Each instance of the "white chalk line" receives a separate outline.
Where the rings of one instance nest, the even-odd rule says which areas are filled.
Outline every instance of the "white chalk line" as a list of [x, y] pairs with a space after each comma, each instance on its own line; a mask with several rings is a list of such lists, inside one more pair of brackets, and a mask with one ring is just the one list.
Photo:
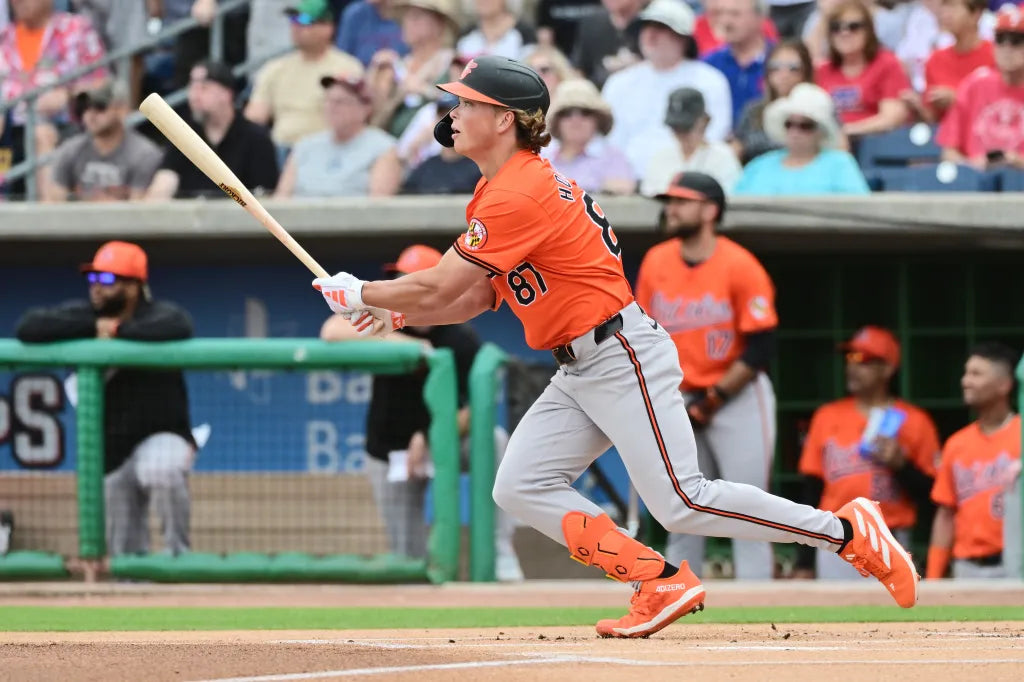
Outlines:
[[675, 662], [665, 661], [651, 661], [606, 657], [581, 656], [558, 654], [549, 657], [501, 661], [477, 661], [454, 663], [348, 669], [312, 672], [209, 679], [197, 682], [279, 682], [360, 676], [389, 675], [430, 671], [470, 669], [546, 664], [610, 664], [634, 667], [675, 667], [690, 668], [713, 667], [752, 667], [810, 665], [852, 665], [856, 666], [903, 665], [1020, 665], [1024, 659], [942, 659], [920, 660], [901, 659], [879, 660], [853, 660], [819, 659], [764, 661], [765, 660], [704, 662], [698, 661]]

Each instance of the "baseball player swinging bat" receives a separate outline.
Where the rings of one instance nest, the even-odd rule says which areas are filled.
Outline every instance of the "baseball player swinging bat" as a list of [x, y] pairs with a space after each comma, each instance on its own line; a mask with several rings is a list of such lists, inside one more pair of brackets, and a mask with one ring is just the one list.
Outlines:
[[139, 109], [160, 131], [168, 140], [232, 199], [248, 212], [284, 245], [317, 277], [330, 277], [328, 272], [278, 223], [200, 136], [173, 110], [159, 94], [151, 93], [141, 104]]

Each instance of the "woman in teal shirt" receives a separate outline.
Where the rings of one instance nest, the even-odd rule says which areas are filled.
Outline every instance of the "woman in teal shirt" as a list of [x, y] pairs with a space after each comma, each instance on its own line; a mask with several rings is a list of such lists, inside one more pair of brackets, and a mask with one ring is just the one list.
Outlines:
[[847, 152], [834, 148], [839, 135], [832, 97], [818, 86], [808, 83], [799, 83], [788, 96], [770, 103], [764, 113], [764, 127], [769, 137], [785, 146], [781, 149], [763, 154], [748, 163], [734, 190], [734, 195], [806, 196], [836, 194], [869, 194], [870, 190], [856, 160]]

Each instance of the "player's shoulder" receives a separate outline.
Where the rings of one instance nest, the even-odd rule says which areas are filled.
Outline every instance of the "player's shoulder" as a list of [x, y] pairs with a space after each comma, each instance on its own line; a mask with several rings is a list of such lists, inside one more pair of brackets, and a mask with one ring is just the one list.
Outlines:
[[969, 454], [973, 449], [975, 444], [982, 440], [982, 438], [976, 422], [972, 422], [958, 430], [948, 437], [943, 448], [944, 457], [955, 456], [960, 453]]
[[818, 407], [811, 418], [816, 421], [826, 422], [843, 422], [851, 419], [857, 417], [859, 413], [857, 411], [852, 398], [846, 397], [826, 403]]
[[746, 248], [738, 243], [727, 237], [719, 235], [716, 250], [720, 250], [721, 256], [728, 259], [732, 265], [739, 268], [743, 271], [747, 271], [752, 267], [764, 271], [763, 266], [756, 256]]
[[933, 425], [933, 421], [929, 413], [922, 408], [902, 400], [897, 400], [894, 405], [906, 413], [906, 419], [908, 423], [912, 423]]

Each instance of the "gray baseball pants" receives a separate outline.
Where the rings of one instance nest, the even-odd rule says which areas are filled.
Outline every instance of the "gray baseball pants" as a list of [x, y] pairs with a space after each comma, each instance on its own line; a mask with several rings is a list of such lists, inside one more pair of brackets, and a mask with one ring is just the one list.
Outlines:
[[[771, 382], [765, 374], [761, 373], [741, 390], [715, 414], [709, 426], [694, 430], [699, 470], [706, 476], [755, 486], [764, 490], [768, 488], [775, 443], [775, 396]], [[773, 576], [774, 562], [771, 545], [765, 541], [733, 540], [733, 558], [735, 577], [742, 580], [770, 580]], [[705, 557], [705, 541], [703, 536], [673, 533], [669, 535], [665, 553], [666, 559], [675, 565], [686, 559], [696, 575], [700, 578]]]
[[104, 485], [106, 512], [106, 527], [108, 554], [112, 556], [124, 554], [144, 554], [149, 552], [150, 544], [148, 521], [150, 502], [161, 522], [165, 551], [175, 555], [189, 551], [190, 498], [188, 484], [188, 472], [193, 464], [195, 453], [194, 447], [178, 434], [162, 432], [151, 435], [137, 445], [127, 460], [118, 468], [105, 476]]
[[623, 329], [598, 345], [590, 332], [571, 342], [577, 361], [560, 367], [543, 393], [527, 412], [512, 435], [506, 455], [498, 470], [492, 495], [504, 510], [563, 545], [562, 518], [572, 510], [596, 516], [604, 512], [571, 485], [599, 455], [614, 443], [637, 490], [652, 514], [669, 532], [708, 535], [772, 542], [798, 542], [835, 552], [844, 540], [842, 525], [835, 515], [777, 497], [749, 484], [706, 479], [699, 469], [695, 438], [678, 388], [682, 378], [675, 347], [669, 335], [634, 303], [621, 310]]

